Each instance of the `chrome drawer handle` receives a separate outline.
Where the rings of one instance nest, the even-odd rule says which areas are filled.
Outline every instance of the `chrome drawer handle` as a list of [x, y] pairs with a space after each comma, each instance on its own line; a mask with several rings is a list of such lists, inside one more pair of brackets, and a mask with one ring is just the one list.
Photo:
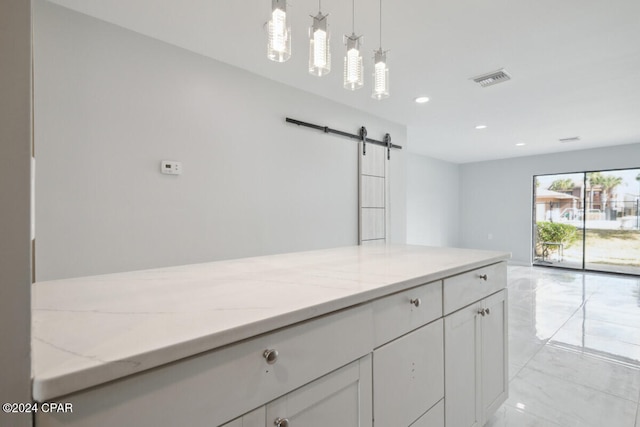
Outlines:
[[271, 365], [276, 363], [278, 356], [278, 351], [274, 349], [268, 349], [263, 352], [263, 356], [268, 364]]
[[416, 307], [419, 307], [421, 303], [421, 302], [420, 298], [414, 298], [416, 299], [411, 299], [410, 302], [412, 304]]
[[289, 420], [285, 418], [278, 418], [274, 421], [274, 425], [277, 427], [289, 427]]
[[479, 275], [479, 278], [485, 281], [487, 281], [488, 278], [486, 274], [482, 275]]

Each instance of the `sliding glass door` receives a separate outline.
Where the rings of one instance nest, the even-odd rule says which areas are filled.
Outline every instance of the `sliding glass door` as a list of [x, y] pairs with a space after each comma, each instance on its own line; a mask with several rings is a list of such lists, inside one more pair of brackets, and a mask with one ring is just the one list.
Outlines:
[[534, 264], [582, 269], [584, 255], [583, 250], [582, 236], [584, 227], [584, 173], [572, 173], [540, 176], [534, 177]]
[[534, 176], [533, 240], [534, 264], [559, 267], [633, 274], [640, 274], [640, 169], [631, 169]]

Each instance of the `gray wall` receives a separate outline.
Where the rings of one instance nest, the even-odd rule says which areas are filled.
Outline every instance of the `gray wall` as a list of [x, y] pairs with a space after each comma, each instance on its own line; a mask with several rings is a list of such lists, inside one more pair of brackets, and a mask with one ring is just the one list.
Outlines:
[[[35, 133], [37, 160], [36, 254], [37, 280], [43, 280], [231, 258], [357, 244], [357, 143], [284, 123], [287, 116], [356, 132], [359, 126], [366, 125], [372, 138], [390, 131], [395, 143], [406, 145], [405, 127], [263, 78], [84, 15], [38, 0], [34, 11]], [[394, 152], [391, 162], [391, 241], [405, 242], [405, 150]], [[160, 160], [175, 160], [183, 162], [183, 176], [160, 175]]]
[[407, 243], [434, 246], [445, 246], [454, 247], [459, 245], [458, 225], [459, 221], [459, 165], [416, 154], [408, 153], [407, 158]]
[[[395, 143], [410, 145], [405, 127], [254, 75], [247, 72], [39, 0], [35, 12], [35, 134], [38, 157], [37, 192], [37, 279], [41, 280], [354, 244], [357, 240], [357, 148], [353, 142], [284, 123], [286, 115], [347, 130], [366, 125], [373, 136], [391, 132]], [[391, 241], [440, 246], [458, 246], [512, 251], [514, 262], [530, 263], [532, 175], [538, 174], [640, 166], [640, 144], [610, 148], [457, 165], [400, 150], [391, 159]], [[159, 162], [164, 159], [183, 161], [184, 174], [178, 177], [158, 174]]]
[[[2, 155], [2, 166], [0, 170], [0, 217], [2, 221], [0, 232], [0, 402], [27, 402], [31, 401], [30, 384], [30, 298], [31, 276], [30, 203], [31, 129], [31, 1], [19, 0], [3, 0], [0, 5], [0, 144]], [[0, 426], [31, 426], [31, 414], [6, 414], [3, 410], [0, 414]]]
[[[533, 175], [605, 169], [640, 168], [640, 143], [606, 148], [585, 150], [474, 163], [460, 165], [460, 233], [462, 246], [471, 248], [504, 250], [511, 251], [514, 262], [527, 264], [531, 262]], [[489, 234], [493, 236], [490, 241]]]

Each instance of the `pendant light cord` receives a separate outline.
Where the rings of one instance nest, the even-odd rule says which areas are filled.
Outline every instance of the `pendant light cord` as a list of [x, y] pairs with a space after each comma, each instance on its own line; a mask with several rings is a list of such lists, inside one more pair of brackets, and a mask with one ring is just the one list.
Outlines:
[[380, 24], [380, 36], [379, 34], [380, 40], [380, 48], [381, 50], [382, 42], [382, 0], [380, 0], [380, 18], [379, 16]]
[[352, 0], [352, 33], [355, 34], [355, 0]]

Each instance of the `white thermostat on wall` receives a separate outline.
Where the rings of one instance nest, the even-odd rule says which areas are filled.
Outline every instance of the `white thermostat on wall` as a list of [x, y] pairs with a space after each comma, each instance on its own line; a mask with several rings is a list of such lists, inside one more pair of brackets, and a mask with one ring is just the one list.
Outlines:
[[181, 162], [173, 161], [168, 161], [164, 160], [166, 161], [161, 161], [161, 173], [166, 174], [176, 175], [180, 175], [182, 172], [182, 164]]

